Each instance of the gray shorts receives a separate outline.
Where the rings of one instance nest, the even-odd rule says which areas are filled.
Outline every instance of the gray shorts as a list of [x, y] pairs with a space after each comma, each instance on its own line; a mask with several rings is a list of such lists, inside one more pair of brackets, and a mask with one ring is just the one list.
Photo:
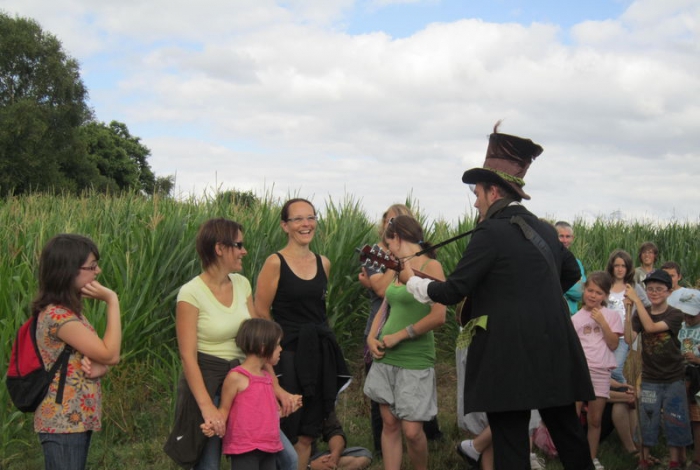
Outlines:
[[429, 421], [437, 415], [437, 401], [436, 384], [434, 368], [415, 370], [374, 362], [365, 380], [364, 394], [377, 403], [389, 405], [393, 415], [402, 420], [411, 421]]

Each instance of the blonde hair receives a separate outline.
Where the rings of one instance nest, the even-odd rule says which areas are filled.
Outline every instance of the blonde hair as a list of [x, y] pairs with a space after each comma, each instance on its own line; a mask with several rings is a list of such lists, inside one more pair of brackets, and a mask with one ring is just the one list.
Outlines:
[[383, 239], [385, 227], [387, 222], [387, 218], [389, 214], [393, 212], [395, 216], [408, 215], [406, 216], [414, 217], [412, 213], [410, 208], [404, 204], [393, 204], [383, 213], [382, 218], [377, 227], [380, 238]]

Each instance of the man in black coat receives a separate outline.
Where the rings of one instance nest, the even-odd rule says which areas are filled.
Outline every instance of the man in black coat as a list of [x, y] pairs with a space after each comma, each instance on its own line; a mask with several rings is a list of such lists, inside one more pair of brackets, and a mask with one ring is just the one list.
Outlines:
[[[474, 332], [469, 348], [464, 393], [465, 412], [482, 411], [487, 413], [493, 436], [496, 470], [530, 469], [528, 427], [530, 410], [538, 409], [551, 434], [565, 470], [585, 470], [593, 468], [586, 435], [575, 413], [575, 402], [593, 399], [594, 394], [584, 353], [573, 327], [563, 293], [578, 281], [580, 273], [575, 257], [559, 242], [557, 232], [549, 223], [541, 221], [520, 204], [520, 200], [530, 198], [523, 190], [523, 178], [532, 160], [541, 154], [543, 148], [528, 139], [498, 133], [498, 123], [490, 137], [484, 168], [472, 169], [464, 173], [462, 182], [473, 185], [480, 220], [458, 265], [444, 283], [414, 277], [410, 267], [401, 272], [401, 279], [407, 281], [407, 288], [419, 301], [455, 304], [467, 297], [466, 325]], [[531, 228], [535, 235], [528, 239], [525, 235]]]

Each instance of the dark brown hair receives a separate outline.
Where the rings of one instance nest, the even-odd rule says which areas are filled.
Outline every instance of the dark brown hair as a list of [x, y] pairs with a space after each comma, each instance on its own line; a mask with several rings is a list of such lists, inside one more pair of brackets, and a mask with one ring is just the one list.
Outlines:
[[270, 359], [282, 337], [283, 332], [279, 324], [273, 321], [260, 318], [251, 318], [242, 322], [235, 339], [236, 345], [247, 355], [253, 354], [266, 359]]
[[626, 271], [624, 280], [625, 284], [634, 284], [634, 272], [632, 259], [630, 254], [624, 250], [618, 249], [612, 252], [609, 256], [606, 268], [607, 273], [614, 279], [614, 263], [615, 259], [619, 258], [623, 260], [626, 267]]
[[681, 269], [679, 264], [673, 261], [667, 261], [660, 266], [660, 269], [665, 270], [671, 269], [675, 270], [678, 275], [678, 276], [682, 276]]
[[215, 264], [217, 260], [216, 249], [216, 243], [221, 244], [225, 246], [232, 247], [236, 241], [239, 231], [243, 232], [243, 227], [238, 223], [228, 219], [222, 218], [210, 219], [203, 223], [199, 229], [196, 239], [196, 250], [204, 270]]
[[298, 202], [302, 202], [306, 203], [311, 206], [315, 216], [316, 214], [316, 210], [314, 206], [311, 202], [306, 199], [300, 198], [294, 198], [285, 202], [281, 210], [281, 221], [287, 222], [289, 218], [289, 210], [291, 205]]
[[[407, 215], [400, 215], [391, 219], [390, 220], [384, 235], [388, 239], [393, 239], [396, 235], [402, 240], [413, 243], [417, 243], [423, 250], [429, 248], [433, 245], [423, 239], [423, 231], [418, 221], [411, 216]], [[435, 250], [430, 250], [425, 254], [431, 258], [436, 258]]]
[[39, 263], [39, 290], [32, 304], [32, 314], [38, 314], [49, 305], [60, 305], [80, 315], [83, 307], [80, 291], [75, 287], [75, 281], [80, 272], [80, 268], [87, 260], [91, 252], [99, 260], [99, 251], [95, 243], [87, 237], [75, 234], [59, 234], [50, 239], [42, 250]]
[[654, 263], [658, 260], [658, 256], [659, 252], [658, 247], [652, 242], [644, 242], [640, 247], [638, 252], [638, 256], [637, 258], [640, 263], [642, 263], [642, 253], [647, 250], [651, 249], [653, 251], [654, 255]]
[[497, 189], [499, 194], [502, 198], [506, 198], [511, 199], [518, 202], [522, 202], [522, 196], [516, 193], [511, 187], [501, 184], [494, 182], [481, 182], [476, 184], [481, 184], [484, 191], [487, 192], [493, 187]]

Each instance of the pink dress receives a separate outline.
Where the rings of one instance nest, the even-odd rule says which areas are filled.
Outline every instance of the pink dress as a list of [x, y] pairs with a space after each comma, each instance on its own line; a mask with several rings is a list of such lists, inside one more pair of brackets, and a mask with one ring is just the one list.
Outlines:
[[[592, 383], [597, 397], [609, 397], [610, 381], [612, 370], [618, 367], [614, 352], [607, 346], [601, 326], [591, 317], [591, 312], [583, 308], [571, 317], [574, 328], [579, 338], [586, 357]], [[618, 313], [606, 307], [601, 307], [601, 311], [612, 332], [618, 335], [624, 334], [623, 326]]]
[[241, 454], [256, 450], [271, 453], [280, 452], [283, 448], [280, 436], [280, 424], [279, 407], [275, 396], [271, 376], [264, 370], [262, 376], [253, 375], [240, 365], [231, 370], [246, 376], [249, 380], [249, 386], [237, 394], [230, 409], [222, 450], [223, 454], [232, 455]]

